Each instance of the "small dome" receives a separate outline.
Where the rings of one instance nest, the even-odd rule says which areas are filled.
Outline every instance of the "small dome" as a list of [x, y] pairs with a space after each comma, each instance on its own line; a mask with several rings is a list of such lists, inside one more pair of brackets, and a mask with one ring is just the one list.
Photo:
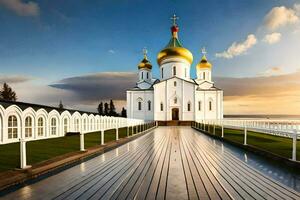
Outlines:
[[204, 69], [211, 69], [212, 68], [212, 64], [209, 62], [208, 61], [205, 55], [204, 54], [201, 60], [197, 65], [196, 68], [197, 70]]
[[143, 57], [145, 58], [139, 63], [138, 68], [139, 69], [147, 69], [151, 70], [152, 68], [152, 63], [151, 65], [150, 61], [147, 60], [147, 57]]

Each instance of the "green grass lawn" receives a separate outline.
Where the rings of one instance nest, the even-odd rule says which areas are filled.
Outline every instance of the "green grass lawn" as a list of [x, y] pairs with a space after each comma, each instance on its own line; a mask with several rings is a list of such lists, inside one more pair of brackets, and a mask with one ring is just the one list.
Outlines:
[[[30, 165], [38, 163], [67, 153], [79, 151], [80, 145], [80, 139], [79, 135], [71, 135], [71, 136], [49, 139], [40, 140], [27, 142], [27, 163]], [[19, 166], [19, 143], [11, 143], [13, 144], [0, 145], [0, 171], [3, 171], [20, 167]], [[93, 132], [91, 133], [87, 133], [84, 138], [85, 142], [85, 148], [89, 148], [101, 144], [101, 136], [100, 132]], [[116, 136], [115, 129], [105, 131], [104, 138], [105, 143], [115, 140]], [[127, 128], [119, 128], [119, 138], [123, 138], [127, 137]], [[129, 135], [136, 134], [137, 128], [138, 127], [134, 127], [133, 133], [131, 127], [129, 130]]]
[[[259, 148], [290, 159], [292, 155], [292, 139], [283, 137], [265, 134], [251, 131], [247, 131], [247, 144]], [[229, 129], [225, 128], [227, 129], [224, 129], [224, 138], [238, 143], [243, 144], [244, 142], [244, 130]], [[300, 160], [300, 142], [298, 139], [297, 144], [297, 160]], [[221, 127], [216, 127], [215, 131], [215, 135], [221, 137]], [[212, 126], [207, 127], [206, 125], [206, 132], [208, 129], [210, 134], [213, 134], [213, 126]]]

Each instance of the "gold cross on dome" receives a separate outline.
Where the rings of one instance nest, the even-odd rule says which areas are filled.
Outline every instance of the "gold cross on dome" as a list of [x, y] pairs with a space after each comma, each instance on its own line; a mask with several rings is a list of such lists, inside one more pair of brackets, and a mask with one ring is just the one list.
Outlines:
[[173, 17], [169, 18], [172, 20], [173, 20], [173, 25], [176, 26], [177, 24], [176, 25], [176, 20], [178, 20], [180, 18], [175, 15], [177, 14], [174, 14]]
[[146, 47], [144, 47], [143, 50], [143, 54], [146, 59], [147, 55], [148, 52]]
[[207, 53], [206, 48], [204, 46], [201, 50], [203, 55], [206, 55]]

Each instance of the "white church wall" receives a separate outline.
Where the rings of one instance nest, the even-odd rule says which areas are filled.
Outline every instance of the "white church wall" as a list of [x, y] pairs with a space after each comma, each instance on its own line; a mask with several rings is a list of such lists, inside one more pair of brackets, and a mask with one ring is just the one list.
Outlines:
[[[167, 120], [166, 112], [167, 104], [166, 106], [167, 101], [166, 96], [166, 91], [165, 89], [166, 85], [166, 81], [165, 81], [154, 85], [154, 103], [155, 101], [154, 110], [154, 120], [160, 121], [164, 121]], [[161, 110], [161, 103], [163, 107], [163, 110]]]
[[[155, 110], [154, 119], [161, 121], [167, 121], [172, 120], [172, 108], [179, 108], [179, 120], [188, 121], [194, 120], [194, 84], [175, 77], [170, 79], [154, 85], [154, 92], [155, 90], [154, 96], [156, 104], [155, 105]], [[161, 112], [160, 105], [162, 102], [163, 104], [164, 108]], [[190, 103], [190, 111], [188, 111], [188, 103]], [[178, 99], [176, 103], [174, 102], [175, 98]]]
[[[209, 119], [222, 119], [223, 117], [223, 95], [222, 91], [221, 91], [215, 90], [217, 91], [196, 91], [195, 104], [196, 105], [195, 116], [196, 120]], [[199, 111], [199, 100], [201, 103], [201, 108]], [[210, 107], [209, 102], [211, 102], [211, 110]]]
[[[154, 99], [153, 90], [143, 90], [145, 91], [140, 90], [142, 91], [127, 91], [127, 113], [129, 118], [140, 119], [149, 121], [154, 119]], [[139, 101], [141, 104], [141, 108], [139, 111]], [[150, 103], [150, 111], [148, 108], [148, 103]]]
[[[173, 58], [171, 59], [165, 59], [162, 63], [160, 67], [160, 79], [163, 80], [170, 79], [168, 78], [174, 77], [173, 71], [173, 67], [176, 67], [176, 76], [180, 78], [189, 80], [190, 78], [190, 65], [186, 60], [178, 58]], [[170, 62], [171, 61], [173, 62]]]

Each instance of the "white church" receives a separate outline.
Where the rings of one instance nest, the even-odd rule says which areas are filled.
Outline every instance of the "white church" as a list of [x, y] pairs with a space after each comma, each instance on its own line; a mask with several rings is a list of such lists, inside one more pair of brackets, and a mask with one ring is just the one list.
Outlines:
[[137, 119], [161, 121], [169, 121], [173, 120], [180, 121], [192, 121], [206, 119], [223, 119], [223, 91], [215, 86], [212, 80], [212, 64], [207, 60], [205, 50], [201, 50], [203, 54], [202, 58], [196, 66], [196, 80], [190, 76], [190, 71], [193, 60], [193, 55], [188, 49], [184, 48], [178, 38], [179, 27], [176, 23], [177, 18], [174, 14], [173, 21], [173, 25], [171, 28], [172, 37], [166, 47], [158, 53], [157, 60], [161, 76], [157, 79], [152, 77], [152, 65], [148, 59], [146, 50], [144, 50], [144, 57], [138, 66], [138, 80], [134, 88], [127, 90], [127, 117]]

